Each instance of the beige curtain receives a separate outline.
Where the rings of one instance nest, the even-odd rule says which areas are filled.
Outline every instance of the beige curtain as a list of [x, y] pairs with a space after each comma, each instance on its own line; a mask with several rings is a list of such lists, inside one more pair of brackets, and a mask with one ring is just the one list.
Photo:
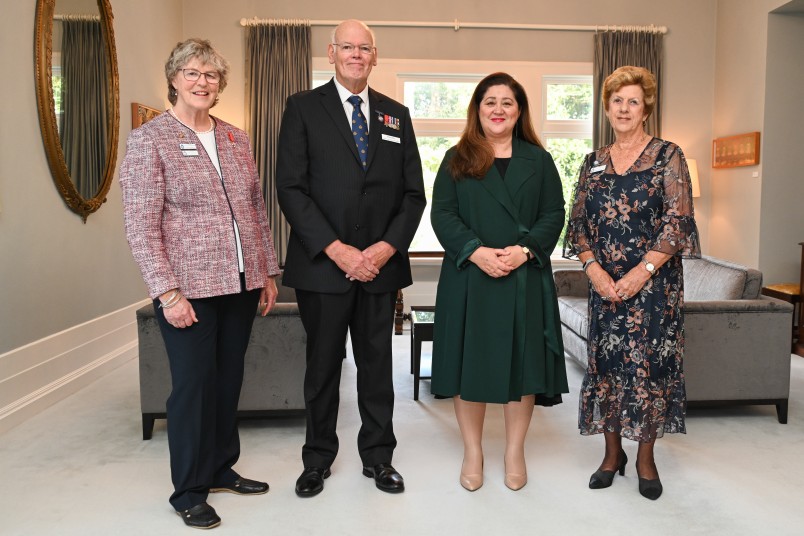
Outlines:
[[605, 115], [605, 111], [601, 101], [603, 80], [620, 66], [631, 65], [645, 68], [653, 73], [657, 81], [657, 96], [655, 109], [647, 121], [646, 132], [657, 137], [661, 136], [662, 59], [663, 55], [663, 34], [649, 28], [645, 29], [606, 31], [595, 32], [594, 39], [593, 86], [595, 98], [594, 103], [593, 144], [595, 148], [607, 145], [614, 141], [614, 133]]
[[278, 260], [283, 266], [290, 229], [288, 224], [280, 210], [275, 195], [275, 175], [278, 134], [287, 97], [297, 92], [311, 88], [311, 27], [308, 21], [272, 20], [265, 24], [246, 26], [246, 115], [258, 171], [261, 177], [264, 195]]
[[100, 21], [82, 20], [63, 20], [62, 58], [62, 83], [60, 141], [68, 170], [79, 194], [85, 199], [91, 199], [98, 193], [104, 173], [109, 136], [108, 127], [110, 121], [107, 115], [109, 94], [109, 62]]

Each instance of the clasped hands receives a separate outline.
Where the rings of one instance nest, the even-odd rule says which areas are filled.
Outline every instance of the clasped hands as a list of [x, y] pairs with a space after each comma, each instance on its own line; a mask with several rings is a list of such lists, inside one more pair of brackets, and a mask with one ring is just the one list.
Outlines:
[[614, 281], [610, 275], [601, 267], [599, 263], [592, 263], [587, 270], [587, 274], [597, 293], [604, 299], [615, 303], [619, 303], [631, 298], [640, 292], [650, 278], [650, 273], [639, 265], [635, 267], [618, 280]]
[[338, 239], [323, 249], [326, 255], [345, 273], [345, 277], [352, 281], [369, 282], [375, 279], [380, 270], [395, 253], [396, 249], [385, 241], [378, 242], [361, 251], [353, 246], [345, 244]]
[[522, 250], [521, 246], [513, 245], [501, 249], [482, 246], [478, 248], [470, 255], [469, 260], [479, 267], [482, 271], [491, 277], [498, 278], [506, 276], [518, 268], [528, 260], [527, 256]]

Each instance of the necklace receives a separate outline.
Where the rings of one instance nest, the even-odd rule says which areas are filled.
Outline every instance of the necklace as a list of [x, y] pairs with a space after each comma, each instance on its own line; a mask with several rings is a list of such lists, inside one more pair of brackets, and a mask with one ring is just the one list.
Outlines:
[[213, 131], [216, 125], [214, 119], [211, 117], [209, 117], [210, 123], [210, 128], [204, 131], [196, 130], [189, 126], [179, 119], [173, 108], [169, 108], [169, 113], [181, 124], [187, 128], [194, 131], [197, 134], [205, 134]]

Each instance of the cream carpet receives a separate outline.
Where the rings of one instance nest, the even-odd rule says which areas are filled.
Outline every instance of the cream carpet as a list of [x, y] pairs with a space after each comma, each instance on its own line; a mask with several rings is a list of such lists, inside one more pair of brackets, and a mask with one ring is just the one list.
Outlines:
[[[399, 443], [393, 463], [405, 478], [407, 490], [401, 495], [382, 494], [362, 472], [355, 441], [359, 423], [354, 391], [355, 377], [353, 360], [344, 361], [339, 429], [340, 453], [322, 494], [306, 500], [295, 497], [294, 483], [301, 470], [300, 451], [304, 436], [304, 421], [301, 417], [244, 421], [241, 425], [242, 457], [236, 468], [244, 476], [269, 481], [271, 492], [256, 498], [214, 493], [209, 500], [224, 521], [214, 534], [327, 535], [464, 535], [613, 534], [804, 535], [804, 511], [802, 507], [804, 475], [804, 359], [793, 355], [789, 425], [778, 424], [773, 406], [694, 410], [688, 415], [688, 435], [665, 436], [657, 446], [657, 462], [666, 492], [656, 503], [640, 497], [633, 463], [607, 490], [589, 490], [586, 482], [602, 458], [603, 437], [580, 437], [576, 427], [577, 394], [583, 372], [568, 362], [571, 393], [558, 408], [536, 408], [527, 445], [529, 484], [519, 492], [510, 491], [502, 483], [504, 436], [501, 407], [489, 406], [485, 435], [485, 486], [471, 494], [458, 485], [462, 448], [450, 401], [431, 398], [428, 381], [422, 381], [420, 402], [412, 401], [412, 377], [409, 373], [409, 334], [395, 337], [396, 432]], [[157, 421], [152, 441], [142, 441], [136, 359], [0, 437], [0, 535], [147, 535], [194, 534], [173, 512], [167, 500], [171, 492], [165, 421]], [[624, 445], [631, 461], [636, 458], [635, 444]]]

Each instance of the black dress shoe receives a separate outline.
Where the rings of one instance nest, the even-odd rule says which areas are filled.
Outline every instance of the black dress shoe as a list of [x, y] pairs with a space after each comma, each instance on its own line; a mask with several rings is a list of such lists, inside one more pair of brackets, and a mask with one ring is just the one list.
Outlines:
[[642, 496], [651, 500], [655, 500], [659, 498], [663, 491], [663, 487], [659, 478], [655, 479], [644, 479], [640, 477], [639, 480], [639, 491]]
[[625, 472], [625, 467], [628, 460], [625, 452], [621, 450], [620, 453], [620, 463], [618, 469], [614, 471], [597, 470], [591, 477], [589, 483], [589, 489], [603, 489], [611, 486], [616, 472], [619, 472], [620, 476], [623, 476]]
[[252, 495], [268, 493], [269, 487], [267, 483], [257, 481], [241, 477], [240, 477], [230, 484], [213, 487], [208, 490], [213, 493], [218, 492], [228, 492], [243, 495]]
[[399, 493], [404, 491], [404, 481], [402, 477], [393, 467], [390, 463], [382, 463], [371, 467], [363, 466], [363, 475], [369, 477], [373, 477], [377, 488], [388, 493]]
[[305, 468], [296, 482], [295, 491], [298, 497], [311, 497], [316, 495], [322, 491], [324, 486], [324, 480], [330, 476], [331, 472], [329, 468], [324, 469], [313, 467]]
[[217, 527], [221, 522], [220, 518], [209, 504], [204, 502], [186, 510], [176, 512], [183, 520], [186, 525], [193, 528], [206, 529]]

